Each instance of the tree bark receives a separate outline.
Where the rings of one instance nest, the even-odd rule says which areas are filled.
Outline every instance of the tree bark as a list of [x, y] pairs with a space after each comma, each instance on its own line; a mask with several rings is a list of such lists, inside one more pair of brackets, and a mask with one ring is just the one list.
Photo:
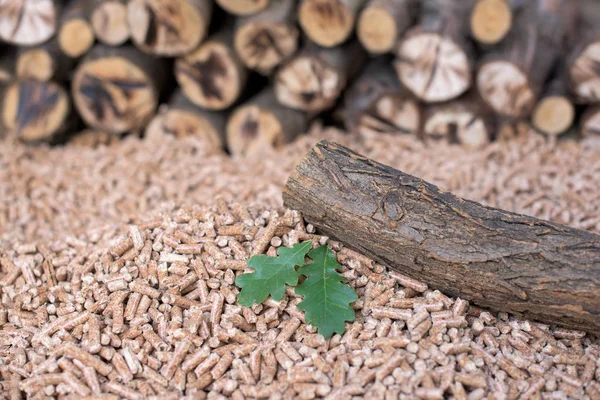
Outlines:
[[78, 66], [74, 75], [72, 89], [74, 103], [79, 113], [89, 127], [115, 134], [143, 128], [152, 116], [157, 106], [159, 94], [166, 76], [164, 65], [160, 60], [147, 55], [131, 46], [114, 48], [100, 45], [95, 47], [91, 51]]
[[196, 48], [207, 34], [210, 23], [213, 2], [210, 0], [129, 0], [127, 7], [127, 20], [134, 44], [143, 51], [151, 54], [170, 57], [183, 55]]
[[130, 31], [127, 22], [127, 13], [126, 0], [103, 0], [93, 11], [91, 17], [91, 22], [96, 38], [103, 44], [111, 46], [117, 46], [121, 45], [130, 39]]
[[417, 134], [421, 123], [421, 108], [415, 98], [402, 88], [388, 60], [372, 60], [346, 93], [345, 98], [344, 123], [347, 131], [357, 133], [366, 138], [372, 134], [383, 133], [392, 135]]
[[11, 44], [21, 46], [33, 46], [41, 44], [50, 39], [55, 33], [59, 11], [57, 5], [59, 1], [53, 0], [11, 0], [0, 3], [0, 40], [4, 41]]
[[303, 112], [285, 107], [277, 103], [272, 87], [268, 87], [241, 106], [236, 108], [229, 119], [226, 127], [228, 148], [233, 155], [254, 155], [261, 154], [269, 148], [278, 148], [291, 142], [298, 135], [305, 132], [308, 127], [308, 116]]
[[484, 105], [479, 97], [474, 93], [470, 92], [460, 98], [447, 103], [431, 105], [425, 108], [423, 120], [422, 137], [425, 141], [444, 141], [451, 144], [458, 144], [472, 148], [479, 148], [491, 142], [495, 133], [495, 117], [490, 109]]
[[471, 86], [472, 56], [472, 47], [468, 39], [469, 34], [467, 20], [474, 0], [455, 1], [435, 0], [423, 0], [419, 24], [408, 31], [398, 45], [397, 52], [396, 70], [399, 78], [403, 85], [425, 102], [440, 102], [449, 100], [457, 97], [463, 93]]
[[200, 108], [194, 104], [183, 94], [181, 90], [177, 90], [172, 96], [168, 104], [164, 108], [160, 109], [158, 114], [154, 117], [148, 125], [145, 131], [145, 137], [151, 139], [166, 135], [173, 135], [177, 137], [195, 136], [203, 139], [212, 150], [219, 151], [224, 148], [225, 125], [226, 117], [223, 112], [208, 111]]
[[232, 105], [240, 96], [245, 86], [247, 78], [247, 71], [233, 49], [231, 33], [227, 28], [221, 32], [212, 36], [193, 52], [176, 60], [174, 74], [185, 95], [196, 105], [211, 110], [222, 110]]
[[495, 112], [503, 116], [516, 119], [528, 117], [531, 113], [538, 97], [541, 93], [543, 85], [553, 68], [562, 48], [566, 33], [573, 22], [563, 16], [570, 15], [572, 5], [569, 0], [540, 0], [527, 4], [516, 16], [510, 33], [496, 49], [485, 56], [477, 74], [477, 84], [480, 95]]
[[458, 296], [481, 306], [503, 311], [519, 313], [536, 320], [596, 333], [600, 327], [600, 235], [482, 205], [472, 201], [461, 199], [426, 182], [361, 156], [337, 144], [323, 141], [314, 147], [291, 175], [284, 189], [283, 198], [286, 206], [301, 212], [306, 221], [318, 228], [321, 233], [332, 237], [383, 264], [408, 276], [423, 281], [449, 295]]
[[566, 64], [561, 60], [554, 77], [546, 84], [542, 96], [536, 105], [533, 111], [531, 121], [534, 128], [540, 132], [549, 135], [556, 136], [565, 132], [573, 125], [575, 117], [575, 108], [569, 90], [569, 84]]
[[33, 79], [41, 81], [47, 81], [54, 80], [59, 81], [66, 80], [74, 65], [74, 60], [63, 53], [58, 41], [54, 39], [38, 47], [30, 48], [20, 48], [16, 60], [16, 76], [20, 79]]
[[496, 0], [478, 0], [473, 7], [470, 18], [470, 28], [472, 37], [478, 42], [484, 45], [492, 45], [501, 42], [506, 36], [512, 27], [514, 11], [518, 3], [522, 3], [522, 1]]
[[365, 1], [366, 0], [302, 0], [298, 10], [298, 17], [301, 28], [311, 41], [323, 47], [333, 47], [341, 44], [349, 38], [353, 30], [358, 13]]
[[91, 22], [90, 21], [91, 15], [97, 3], [97, 0], [71, 0], [66, 6], [61, 16], [58, 31], [58, 43], [61, 50], [65, 55], [74, 58], [78, 58], [90, 50], [94, 43], [95, 37]]
[[216, 0], [217, 4], [229, 13], [239, 16], [245, 16], [254, 14], [266, 8], [269, 4], [269, 0]]
[[331, 48], [324, 48], [310, 43], [298, 54], [278, 70], [275, 80], [275, 95], [280, 103], [288, 107], [313, 113], [317, 113], [333, 106], [343, 90], [351, 79], [358, 73], [366, 56], [364, 51], [357, 41], [352, 41], [342, 46]]
[[236, 52], [246, 67], [256, 71], [263, 75], [268, 75], [279, 65], [291, 57], [296, 51], [298, 47], [298, 31], [295, 25], [295, 0], [271, 0], [268, 7], [257, 14], [243, 18], [238, 19], [235, 33], [234, 44]]
[[369, 0], [365, 7], [361, 10], [357, 23], [357, 35], [359, 40], [365, 49], [371, 54], [382, 54], [392, 52], [401, 35], [409, 28], [413, 25], [419, 10], [419, 2], [415, 0]]
[[3, 92], [2, 113], [2, 122], [6, 130], [6, 136], [15, 138], [24, 142], [32, 143], [53, 141], [66, 131], [71, 111], [70, 101], [67, 92], [59, 85], [54, 82], [42, 82], [34, 80], [19, 80], [8, 86]]

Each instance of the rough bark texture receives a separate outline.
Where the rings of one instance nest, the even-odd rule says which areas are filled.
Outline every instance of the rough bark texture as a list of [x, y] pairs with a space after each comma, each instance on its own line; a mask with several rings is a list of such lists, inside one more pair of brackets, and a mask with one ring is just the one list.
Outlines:
[[70, 57], [76, 58], [82, 56], [92, 47], [95, 40], [94, 32], [90, 21], [91, 15], [95, 8], [98, 2], [97, 0], [72, 0], [67, 3], [60, 19], [58, 34], [58, 43], [63, 53]]
[[412, 25], [417, 15], [419, 7], [419, 2], [415, 0], [370, 0], [360, 13], [357, 23], [357, 35], [359, 40], [368, 52], [372, 54], [381, 54], [391, 52], [402, 34]]
[[421, 111], [420, 106], [414, 97], [402, 88], [391, 65], [384, 59], [371, 61], [345, 94], [344, 122], [346, 130], [366, 136], [372, 133], [384, 133], [393, 135], [414, 134], [418, 132], [421, 122]]
[[565, 226], [484, 206], [455, 196], [421, 180], [361, 156], [337, 144], [323, 141], [314, 147], [291, 175], [283, 191], [284, 205], [301, 212], [306, 220], [320, 230], [381, 263], [412, 277], [426, 282], [433, 288], [493, 309], [521, 313], [532, 319], [593, 332], [600, 330], [600, 236]]
[[357, 15], [365, 0], [302, 0], [299, 6], [298, 17], [301, 28], [311, 41], [325, 47], [333, 47], [345, 42], [352, 33]]
[[130, 31], [127, 22], [127, 13], [126, 0], [104, 0], [93, 10], [91, 17], [92, 26], [96, 37], [101, 43], [112, 46], [117, 46], [126, 42], [130, 37]]

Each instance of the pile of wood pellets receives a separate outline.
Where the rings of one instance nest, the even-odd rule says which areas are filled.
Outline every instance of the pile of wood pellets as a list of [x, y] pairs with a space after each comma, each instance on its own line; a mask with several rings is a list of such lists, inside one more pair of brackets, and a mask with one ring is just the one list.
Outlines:
[[[10, 144], [0, 151], [0, 398], [15, 399], [180, 399], [268, 398], [387, 399], [600, 399], [600, 339], [589, 334], [553, 327], [478, 308], [461, 299], [450, 298], [422, 283], [396, 273], [319, 234], [296, 213], [281, 206], [281, 188], [290, 171], [316, 140], [323, 136], [474, 200], [600, 232], [600, 144], [588, 141], [550, 143], [533, 136], [506, 143], [495, 143], [477, 153], [445, 145], [427, 145], [410, 138], [377, 137], [365, 143], [333, 131], [316, 131], [280, 152], [243, 160], [213, 153], [193, 139], [148, 141], [131, 138], [107, 147], [29, 148]], [[360, 297], [353, 305], [357, 320], [347, 324], [345, 333], [325, 340], [305, 320], [292, 287], [280, 302], [269, 300], [249, 308], [236, 305], [235, 276], [248, 271], [246, 260], [256, 254], [275, 255], [277, 248], [314, 238], [314, 246], [328, 244], [334, 251], [350, 284]]]

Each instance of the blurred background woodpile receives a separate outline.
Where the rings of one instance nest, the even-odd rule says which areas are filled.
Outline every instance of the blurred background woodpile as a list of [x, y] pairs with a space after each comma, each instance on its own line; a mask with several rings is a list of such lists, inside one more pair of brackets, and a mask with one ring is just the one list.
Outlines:
[[289, 143], [315, 120], [345, 127], [348, 132], [367, 137], [371, 132], [417, 135], [427, 141], [445, 141], [475, 147], [533, 128], [542, 135], [600, 135], [600, 1], [586, 0], [211, 0], [0, 0], [0, 66], [1, 114], [0, 136], [32, 143], [46, 142], [59, 143], [76, 136], [81, 142], [106, 143], [125, 134], [153, 136], [159, 134], [198, 135], [236, 155]]

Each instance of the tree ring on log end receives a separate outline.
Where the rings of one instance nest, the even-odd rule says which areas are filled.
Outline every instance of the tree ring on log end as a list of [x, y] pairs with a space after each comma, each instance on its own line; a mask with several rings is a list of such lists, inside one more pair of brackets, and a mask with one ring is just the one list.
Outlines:
[[245, 16], [254, 14], [266, 8], [269, 3], [269, 0], [216, 0], [217, 4], [226, 11], [232, 14], [240, 16]]
[[157, 107], [157, 94], [154, 84], [140, 67], [121, 57], [111, 56], [83, 63], [76, 70], [73, 81], [74, 103], [80, 115], [89, 126], [112, 133], [122, 133], [144, 125]]
[[226, 130], [228, 147], [231, 153], [235, 155], [241, 155], [252, 154], [266, 148], [277, 148], [284, 144], [284, 137], [281, 124], [277, 118], [265, 108], [253, 105], [239, 107], [231, 116], [227, 124]]
[[68, 95], [64, 89], [54, 82], [43, 82], [32, 80], [24, 80], [14, 83], [7, 88], [4, 97], [2, 112], [2, 121], [8, 133], [21, 140], [29, 142], [34, 142], [51, 138], [63, 125], [69, 113], [70, 108]]
[[127, 6], [127, 19], [133, 41], [144, 52], [162, 56], [177, 56], [185, 54], [197, 47], [207, 31], [206, 22], [209, 16], [205, 15], [200, 15], [199, 10], [186, 0], [130, 0]]
[[97, 7], [92, 14], [91, 19], [92, 26], [96, 36], [100, 42], [112, 46], [117, 46], [122, 44], [130, 38], [130, 31], [127, 22], [127, 9], [125, 5], [117, 1], [105, 1]]
[[596, 102], [600, 101], [600, 75], [598, 72], [598, 66], [600, 63], [600, 42], [593, 42], [584, 49], [571, 65], [569, 69], [570, 80], [573, 86], [573, 92], [580, 98], [588, 102]]
[[471, 13], [470, 26], [471, 32], [474, 38], [478, 41], [485, 44], [494, 44], [500, 42], [508, 33], [512, 25], [512, 12], [505, 0], [481, 0], [476, 3]]
[[464, 145], [473, 148], [478, 148], [490, 142], [491, 135], [483, 118], [467, 110], [458, 110], [450, 108], [443, 110], [439, 110], [426, 120], [424, 124], [423, 134], [426, 141], [431, 140], [435, 141], [442, 140], [452, 143]]
[[62, 51], [68, 56], [74, 58], [80, 57], [90, 49], [94, 42], [95, 38], [91, 25], [85, 20], [81, 19], [71, 19], [63, 24], [60, 28], [58, 39], [59, 45]]
[[258, 22], [251, 22], [244, 25], [237, 30], [235, 35], [234, 42], [235, 49], [246, 66], [265, 75], [270, 73], [274, 68], [286, 60], [294, 54], [297, 48], [298, 42], [298, 30], [292, 25], [286, 23]]
[[384, 94], [376, 101], [374, 105], [360, 115], [358, 121], [358, 132], [362, 135], [367, 135], [377, 133], [381, 133], [393, 135], [410, 134], [416, 134], [420, 126], [420, 110], [415, 100], [396, 94]]
[[463, 49], [453, 41], [436, 33], [427, 32], [409, 34], [400, 44], [398, 51], [398, 57], [395, 65], [399, 79], [408, 89], [421, 99], [428, 102], [438, 102], [450, 100], [465, 92], [471, 86], [471, 66], [468, 58]]
[[551, 135], [558, 135], [564, 132], [572, 126], [575, 115], [575, 110], [573, 105], [565, 96], [550, 96], [542, 99], [535, 107], [532, 117], [532, 124], [541, 132]]
[[299, 22], [305, 34], [314, 42], [325, 47], [333, 47], [342, 43], [348, 38], [352, 31], [354, 26], [354, 17], [348, 8], [338, 0], [306, 0], [301, 3], [299, 9]]
[[500, 60], [485, 63], [480, 69], [477, 75], [477, 82], [478, 90], [481, 96], [495, 112], [504, 116], [517, 118], [529, 115], [534, 105], [535, 99], [535, 94], [529, 83], [527, 76], [515, 65], [510, 62]]
[[345, 84], [345, 78], [340, 76], [340, 72], [333, 68], [323, 61], [314, 57], [306, 56], [299, 56], [291, 61], [279, 70], [276, 79], [275, 92], [277, 100], [282, 104], [291, 108], [307, 111], [318, 112], [322, 111], [333, 105], [340, 94]]
[[190, 101], [199, 106], [211, 110], [222, 110], [232, 105], [239, 96], [243, 85], [243, 79], [242, 72], [234, 61], [236, 56], [230, 48], [218, 41], [208, 41], [200, 46], [197, 50], [176, 61], [175, 68], [175, 77], [186, 96]]
[[146, 129], [145, 133], [145, 137], [150, 138], [156, 138], [166, 134], [172, 135], [178, 138], [193, 136], [203, 139], [211, 150], [217, 151], [221, 149], [223, 145], [219, 134], [212, 123], [198, 114], [178, 109], [171, 109], [159, 114], [151, 120]]
[[359, 17], [357, 23], [357, 35], [361, 43], [370, 53], [377, 54], [386, 53], [392, 51], [397, 39], [397, 29], [396, 22], [391, 14], [385, 8], [377, 7], [369, 7], [362, 12]]
[[5, 0], [0, 2], [0, 39], [12, 44], [26, 46], [31, 46], [40, 44], [45, 42], [55, 34], [57, 17], [55, 6], [53, 0]]
[[16, 73], [19, 78], [32, 79], [40, 81], [49, 81], [52, 77], [54, 73], [53, 60], [49, 53], [42, 49], [30, 49], [19, 55], [16, 64]]

